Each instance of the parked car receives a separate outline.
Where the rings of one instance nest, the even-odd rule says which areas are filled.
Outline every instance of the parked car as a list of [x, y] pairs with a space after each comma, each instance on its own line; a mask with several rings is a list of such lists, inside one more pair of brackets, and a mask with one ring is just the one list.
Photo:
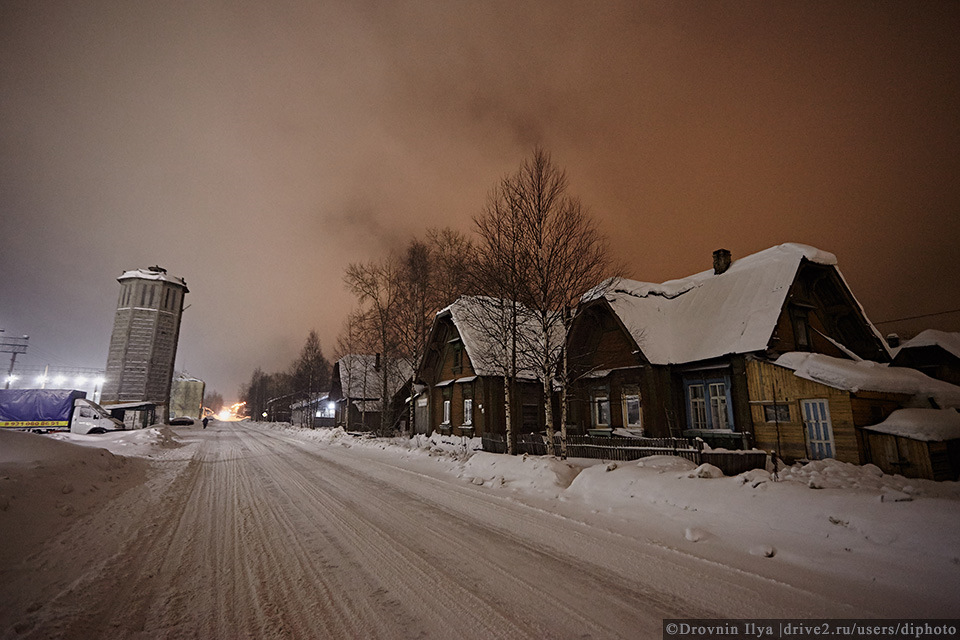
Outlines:
[[169, 424], [175, 426], [189, 426], [195, 424], [195, 420], [188, 416], [179, 416], [169, 420]]

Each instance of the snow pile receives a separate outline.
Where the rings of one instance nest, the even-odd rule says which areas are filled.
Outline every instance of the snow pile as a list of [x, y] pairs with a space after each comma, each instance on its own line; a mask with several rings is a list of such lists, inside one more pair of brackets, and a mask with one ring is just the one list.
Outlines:
[[813, 489], [838, 489], [866, 491], [873, 495], [882, 497], [887, 494], [899, 493], [917, 497], [934, 497], [960, 500], [960, 482], [938, 482], [930, 480], [909, 478], [899, 475], [885, 475], [880, 468], [872, 464], [858, 465], [828, 459], [793, 465], [778, 474], [782, 481], [802, 483]]
[[149, 456], [157, 449], [175, 449], [184, 445], [173, 429], [167, 426], [159, 425], [148, 429], [140, 429], [124, 431], [118, 431], [92, 435], [61, 432], [50, 434], [50, 438], [85, 446], [100, 447], [118, 455], [137, 456]]
[[[141, 484], [146, 478], [146, 461], [116, 455], [104, 448], [86, 446], [30, 433], [0, 431], [0, 538], [5, 542], [0, 547], [0, 566], [10, 566], [11, 562], [27, 556], [29, 552], [65, 529], [74, 521], [100, 508], [102, 504], [130, 487]], [[71, 436], [76, 439], [94, 436]], [[144, 432], [121, 432], [125, 434]]]
[[462, 436], [443, 435], [435, 431], [430, 436], [416, 435], [409, 439], [401, 438], [401, 443], [408, 443], [412, 448], [425, 449], [434, 453], [446, 453], [458, 455], [482, 450], [482, 440], [478, 437], [469, 438]]
[[915, 397], [915, 402], [929, 407], [928, 398], [933, 398], [939, 406], [953, 408], [960, 407], [960, 387], [932, 378], [916, 370], [867, 361], [854, 361], [813, 353], [792, 352], [781, 355], [774, 364], [793, 370], [796, 376], [849, 392], [868, 391], [905, 394]]
[[866, 428], [871, 431], [925, 441], [943, 441], [955, 439], [960, 439], [960, 413], [953, 409], [945, 409], [941, 410], [920, 408], [895, 410], [887, 419], [880, 423]]
[[552, 493], [556, 495], [557, 490], [567, 488], [581, 470], [571, 463], [563, 461], [551, 456], [510, 456], [481, 452], [476, 452], [463, 465], [462, 476], [477, 485], [503, 486], [538, 493]]

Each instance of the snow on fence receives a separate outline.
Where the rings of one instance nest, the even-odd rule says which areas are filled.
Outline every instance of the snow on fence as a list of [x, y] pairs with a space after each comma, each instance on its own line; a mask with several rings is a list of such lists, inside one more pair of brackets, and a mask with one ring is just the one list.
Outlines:
[[[704, 441], [697, 439], [673, 438], [641, 438], [608, 436], [568, 435], [567, 440], [567, 456], [572, 457], [625, 461], [630, 461], [654, 455], [671, 455], [685, 458], [697, 464], [707, 463], [715, 465], [727, 475], [735, 475], [754, 468], [764, 468], [766, 464], [766, 453], [761, 451], [703, 451]], [[517, 443], [517, 454], [548, 455], [546, 437], [541, 434], [518, 434]], [[482, 437], [483, 451], [506, 454], [506, 438], [500, 434], [487, 434]], [[558, 433], [554, 439], [552, 455], [560, 456], [560, 437]]]

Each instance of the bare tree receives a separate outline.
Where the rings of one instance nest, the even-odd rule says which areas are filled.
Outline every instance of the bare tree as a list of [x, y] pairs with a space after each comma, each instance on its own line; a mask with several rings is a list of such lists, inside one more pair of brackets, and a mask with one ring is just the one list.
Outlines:
[[[449, 228], [427, 230], [426, 240], [413, 239], [400, 257], [400, 298], [395, 316], [399, 359], [406, 364], [409, 371], [416, 372], [424, 356], [428, 338], [436, 313], [453, 302], [465, 292], [467, 271], [465, 266], [472, 244], [466, 236]], [[414, 423], [415, 411], [411, 396], [408, 419], [410, 426]]]
[[329, 388], [330, 380], [330, 363], [324, 355], [317, 332], [311, 329], [298, 357], [291, 366], [291, 374], [293, 381], [293, 390], [302, 394], [309, 400], [318, 393]]
[[382, 400], [380, 434], [385, 436], [393, 425], [390, 403], [390, 372], [395, 369], [395, 361], [399, 352], [398, 321], [397, 317], [402, 297], [402, 267], [399, 260], [391, 255], [379, 261], [373, 261], [363, 264], [354, 263], [348, 266], [344, 279], [346, 286], [368, 310], [381, 359], [380, 375]]
[[516, 330], [519, 325], [514, 322], [514, 353], [519, 347], [534, 358], [543, 389], [545, 426], [549, 443], [553, 443], [555, 432], [551, 399], [554, 382], [558, 383], [561, 391], [561, 456], [566, 457], [566, 381], [564, 347], [571, 320], [570, 308], [575, 307], [580, 296], [603, 281], [610, 285], [614, 281], [606, 278], [611, 270], [607, 241], [578, 199], [568, 194], [568, 181], [565, 171], [556, 166], [547, 152], [537, 147], [530, 159], [523, 162], [518, 172], [501, 180], [477, 225], [483, 247], [490, 251], [491, 264], [484, 268], [484, 283], [490, 283], [491, 276], [502, 291], [529, 311], [538, 329], [533, 343], [517, 344], [529, 334]]
[[[348, 314], [337, 340], [335, 355], [335, 361], [340, 363], [340, 374], [341, 390], [345, 400], [342, 418], [345, 429], [349, 431], [351, 427], [349, 403], [354, 390], [359, 388], [363, 399], [368, 396], [368, 388], [367, 369], [357, 366], [362, 356], [374, 350], [373, 343], [374, 336], [370, 328], [370, 314], [362, 309], [355, 309]], [[361, 412], [361, 422], [365, 424], [366, 403], [361, 401], [359, 408]]]
[[489, 194], [484, 209], [474, 220], [477, 241], [469, 279], [469, 288], [482, 294], [477, 298], [480, 303], [475, 313], [477, 323], [485, 332], [498, 334], [505, 347], [498, 368], [503, 372], [505, 427], [508, 454], [514, 454], [516, 447], [516, 380], [518, 369], [518, 351], [520, 347], [521, 306], [518, 300], [524, 289], [522, 283], [526, 267], [526, 256], [521, 252], [523, 227], [520, 223], [520, 211], [515, 202], [508, 178], [504, 178]]

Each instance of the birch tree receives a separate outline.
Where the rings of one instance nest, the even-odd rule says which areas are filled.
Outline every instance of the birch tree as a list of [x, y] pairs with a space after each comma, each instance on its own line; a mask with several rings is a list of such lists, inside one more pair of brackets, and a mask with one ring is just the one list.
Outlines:
[[570, 312], [584, 292], [598, 286], [612, 286], [611, 271], [620, 271], [611, 266], [607, 241], [579, 199], [568, 194], [568, 179], [564, 170], [555, 165], [547, 152], [538, 147], [516, 173], [502, 179], [486, 208], [482, 224], [477, 227], [485, 247], [504, 242], [507, 250], [494, 255], [492, 260], [501, 270], [505, 292], [530, 312], [538, 330], [532, 343], [518, 344], [517, 340], [525, 337], [523, 332], [513, 332], [514, 350], [524, 348], [535, 361], [544, 395], [544, 417], [548, 440], [553, 445], [555, 433], [553, 410], [551, 401], [554, 381], [558, 382], [561, 393], [561, 456], [566, 458], [566, 389], [564, 347], [572, 318]]

